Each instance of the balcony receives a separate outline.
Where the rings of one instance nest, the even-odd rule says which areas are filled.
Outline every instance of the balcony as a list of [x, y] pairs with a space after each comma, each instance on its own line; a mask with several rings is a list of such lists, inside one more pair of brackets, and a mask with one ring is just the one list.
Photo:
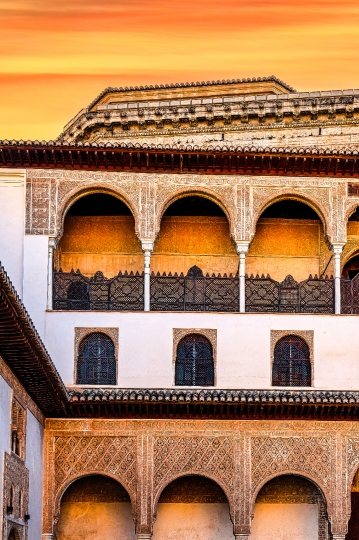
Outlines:
[[[187, 275], [179, 274], [152, 274], [150, 278], [150, 310], [166, 312], [239, 312], [239, 275], [204, 275], [201, 269], [195, 266], [188, 271]], [[85, 277], [80, 271], [63, 272], [53, 272], [53, 310], [142, 311], [144, 308], [144, 275], [139, 273], [120, 273], [109, 280], [99, 270], [92, 278]], [[290, 274], [281, 283], [267, 276], [252, 276], [245, 277], [245, 311], [261, 313], [305, 313], [330, 314], [334, 313], [334, 278], [321, 278], [309, 276], [305, 281], [297, 282]], [[341, 279], [342, 313], [351, 314], [359, 314], [359, 277], [352, 280]]]

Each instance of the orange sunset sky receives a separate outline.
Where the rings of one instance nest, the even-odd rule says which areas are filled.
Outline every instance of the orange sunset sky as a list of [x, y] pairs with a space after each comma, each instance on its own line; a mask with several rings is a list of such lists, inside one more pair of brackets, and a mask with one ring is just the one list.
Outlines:
[[81, 108], [86, 107], [106, 86], [129, 86], [173, 82], [252, 77], [275, 75], [300, 91], [359, 88], [359, 0], [60, 0], [0, 0], [0, 119], [0, 139], [53, 139], [61, 133], [63, 127]]

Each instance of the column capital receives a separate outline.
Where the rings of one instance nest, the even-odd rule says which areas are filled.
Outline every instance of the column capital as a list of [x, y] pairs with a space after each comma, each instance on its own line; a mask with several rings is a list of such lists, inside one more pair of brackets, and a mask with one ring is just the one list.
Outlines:
[[245, 254], [243, 255], [247, 254], [249, 247], [250, 243], [249, 241], [239, 240], [240, 241], [235, 241], [235, 247], [238, 255]]
[[341, 254], [344, 246], [345, 246], [345, 242], [333, 242], [331, 245], [331, 249], [334, 255], [335, 254]]
[[143, 252], [148, 252], [152, 253], [152, 252], [154, 248], [154, 241], [152, 240], [144, 239], [146, 240], [141, 240], [141, 247]]
[[54, 236], [49, 236], [48, 239], [48, 245], [49, 249], [54, 249], [56, 247], [57, 243], [57, 238]]
[[54, 540], [54, 534], [50, 533], [46, 533], [42, 534], [42, 540]]

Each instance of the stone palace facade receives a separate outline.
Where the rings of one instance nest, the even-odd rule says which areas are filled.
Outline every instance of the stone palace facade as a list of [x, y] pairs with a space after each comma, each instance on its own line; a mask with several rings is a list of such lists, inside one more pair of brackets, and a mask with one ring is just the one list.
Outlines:
[[171, 540], [183, 536], [192, 540], [353, 540], [359, 538], [359, 176], [359, 89], [299, 93], [275, 77], [253, 79], [107, 89], [68, 123], [56, 141], [0, 141], [0, 378], [1, 524], [3, 540]]

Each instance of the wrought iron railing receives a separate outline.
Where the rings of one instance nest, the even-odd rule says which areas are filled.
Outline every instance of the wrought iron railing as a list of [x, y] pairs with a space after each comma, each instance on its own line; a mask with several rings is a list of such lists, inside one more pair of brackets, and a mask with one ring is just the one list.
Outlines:
[[276, 281], [267, 276], [262, 275], [246, 277], [246, 312], [273, 312], [296, 313], [334, 313], [334, 282], [333, 278], [329, 278], [321, 279], [316, 276], [311, 276], [306, 280], [299, 282], [295, 281], [293, 277], [289, 275], [281, 282]]
[[53, 308], [56, 310], [98, 310], [102, 311], [106, 310], [119, 311], [125, 310], [132, 311], [138, 311], [143, 310], [144, 296], [144, 282], [143, 275], [136, 273], [120, 273], [112, 279], [105, 278], [102, 272], [98, 272], [91, 278], [86, 277], [78, 271], [66, 273], [61, 271], [53, 273]]
[[352, 279], [341, 279], [341, 313], [346, 314], [359, 314], [359, 273]]
[[195, 266], [190, 269], [186, 276], [183, 275], [159, 274], [151, 276], [151, 299], [150, 306], [152, 311], [193, 311], [236, 312], [239, 308], [239, 284], [238, 277], [231, 275], [204, 276], [202, 270]]
[[[239, 277], [231, 275], [206, 275], [197, 267], [192, 267], [186, 275], [152, 274], [150, 278], [150, 307], [152, 311], [239, 312]], [[53, 310], [81, 310], [142, 311], [144, 306], [144, 274], [120, 273], [112, 279], [105, 278], [102, 272], [98, 272], [91, 278], [86, 277], [78, 271], [65, 272], [57, 271], [53, 273]], [[245, 283], [246, 305], [246, 312], [326, 313], [334, 313], [334, 280], [330, 278], [321, 279], [315, 276], [301, 282], [296, 282], [292, 276], [288, 276], [281, 283], [266, 276], [246, 277]], [[347, 310], [343, 313], [359, 313], [359, 284], [354, 286], [342, 281], [342, 289], [349, 299], [344, 304]]]

